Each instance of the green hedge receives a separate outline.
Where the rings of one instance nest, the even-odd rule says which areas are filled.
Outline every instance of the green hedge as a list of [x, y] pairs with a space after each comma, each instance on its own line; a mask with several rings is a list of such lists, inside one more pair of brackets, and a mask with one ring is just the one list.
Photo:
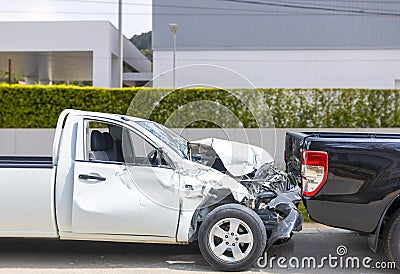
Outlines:
[[[336, 89], [259, 89], [270, 110], [273, 121], [276, 127], [395, 127], [400, 127], [400, 90]], [[40, 86], [0, 85], [0, 128], [55, 128], [58, 116], [63, 109], [70, 108], [93, 111], [126, 114], [130, 103], [140, 89], [136, 88], [112, 89], [88, 88], [65, 86]], [[234, 113], [245, 127], [257, 127], [257, 122], [247, 107], [247, 104], [253, 105], [257, 113], [269, 114], [269, 110], [252, 97], [254, 93], [243, 90], [234, 90], [234, 94], [223, 90], [200, 88], [192, 88], [174, 92], [162, 99], [155, 107], [149, 118], [162, 123], [175, 111], [185, 104], [201, 100], [218, 103]], [[146, 96], [141, 97], [143, 102], [135, 106], [133, 114], [140, 116], [147, 111], [154, 97], [167, 92], [167, 90], [146, 89]], [[215, 113], [211, 104], [210, 109], [200, 109], [211, 117], [219, 118], [223, 117], [221, 113]], [[199, 121], [191, 124], [192, 127], [208, 127], [216, 125], [206, 121]], [[187, 118], [197, 114], [192, 110], [185, 109], [180, 116]], [[238, 97], [247, 103], [241, 103]]]

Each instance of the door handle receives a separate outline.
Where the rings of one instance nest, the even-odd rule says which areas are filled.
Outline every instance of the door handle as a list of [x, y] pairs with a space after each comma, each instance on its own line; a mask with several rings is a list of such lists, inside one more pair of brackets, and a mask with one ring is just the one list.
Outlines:
[[105, 181], [106, 179], [105, 177], [93, 175], [85, 174], [81, 174], [77, 177], [79, 177], [79, 179], [88, 180], [92, 180]]

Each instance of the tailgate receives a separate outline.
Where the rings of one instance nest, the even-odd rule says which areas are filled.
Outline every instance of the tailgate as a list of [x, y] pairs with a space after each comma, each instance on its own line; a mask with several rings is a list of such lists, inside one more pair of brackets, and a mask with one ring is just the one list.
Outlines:
[[294, 176], [299, 184], [301, 184], [300, 170], [301, 166], [301, 155], [304, 144], [305, 138], [309, 135], [304, 133], [298, 132], [294, 132], [290, 131], [286, 133], [284, 158], [286, 165], [286, 171]]

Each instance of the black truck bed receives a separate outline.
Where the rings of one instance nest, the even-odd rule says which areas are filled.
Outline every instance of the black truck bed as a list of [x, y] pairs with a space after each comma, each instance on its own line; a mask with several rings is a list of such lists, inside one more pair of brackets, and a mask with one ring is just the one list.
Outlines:
[[[400, 139], [400, 134], [386, 133], [379, 133], [357, 132], [314, 132], [304, 131], [299, 133], [303, 134], [306, 138], [306, 136], [310, 137], [327, 138], [367, 138], [386, 139]], [[292, 133], [296, 133], [294, 132], [289, 132]]]
[[377, 227], [387, 207], [400, 193], [400, 134], [363, 133], [313, 132], [303, 131], [305, 132], [286, 132], [285, 159], [287, 171], [294, 175], [301, 184], [300, 170], [303, 150], [316, 151], [323, 151], [328, 153], [328, 172], [326, 181], [316, 194], [311, 197], [304, 197], [303, 200], [312, 219], [318, 222], [331, 226], [349, 229], [371, 234]]

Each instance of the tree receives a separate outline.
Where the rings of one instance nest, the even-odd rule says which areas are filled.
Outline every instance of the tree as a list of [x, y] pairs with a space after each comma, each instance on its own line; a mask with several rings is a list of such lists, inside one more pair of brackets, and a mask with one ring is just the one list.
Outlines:
[[[9, 73], [0, 70], [0, 83], [8, 83], [9, 81]], [[25, 81], [25, 79], [23, 75], [19, 75], [14, 73], [12, 75], [12, 83], [18, 83], [18, 81]]]
[[134, 35], [130, 40], [141, 52], [144, 55], [152, 62], [153, 60], [152, 40], [152, 31], [148, 31], [150, 32], [143, 33], [139, 35]]
[[129, 40], [140, 50], [152, 49], [152, 31], [148, 31], [150, 32], [143, 33], [139, 35], [135, 35]]

